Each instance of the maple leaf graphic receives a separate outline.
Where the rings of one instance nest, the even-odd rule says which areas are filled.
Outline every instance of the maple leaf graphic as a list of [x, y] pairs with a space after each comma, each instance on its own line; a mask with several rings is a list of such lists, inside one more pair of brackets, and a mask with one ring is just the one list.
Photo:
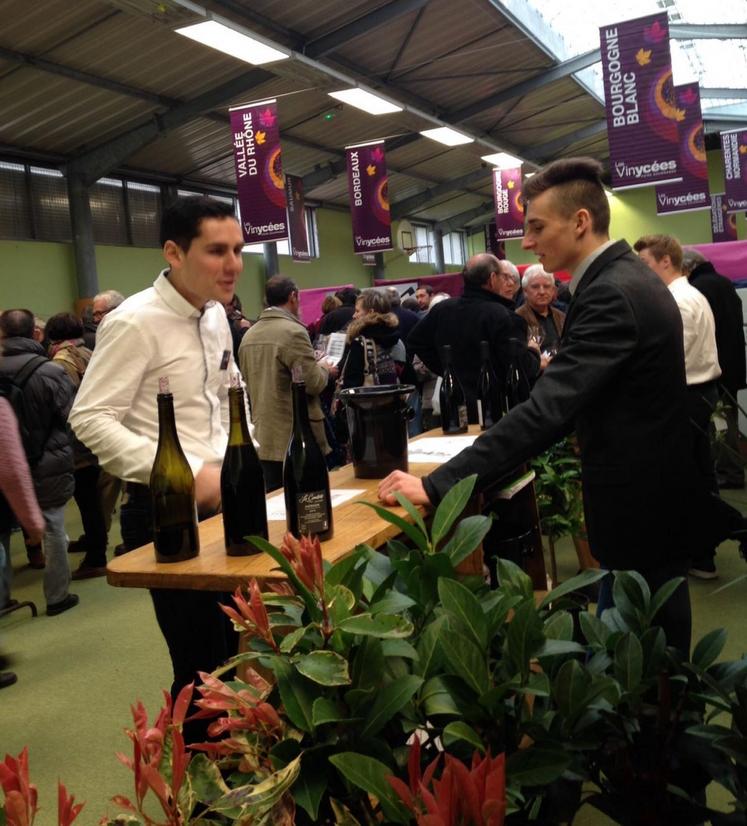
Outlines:
[[377, 163], [383, 161], [384, 155], [383, 151], [381, 147], [376, 147], [371, 153], [372, 160]]
[[275, 123], [277, 119], [275, 114], [272, 109], [268, 108], [262, 112], [259, 117], [259, 121], [262, 126], [266, 128], [271, 128]]
[[261, 145], [266, 142], [266, 133], [262, 131], [257, 131], [255, 134], [256, 144]]
[[688, 87], [680, 96], [680, 100], [682, 104], [687, 105], [694, 103], [697, 99], [697, 94], [692, 87]]
[[747, 154], [747, 145], [740, 145], [739, 148], [739, 153], [742, 154]]
[[647, 42], [654, 43], [658, 43], [665, 39], [667, 35], [667, 29], [657, 20], [649, 27], [644, 29], [644, 38]]
[[644, 66], [649, 64], [651, 60], [651, 50], [645, 50], [641, 47], [636, 54], [636, 61], [640, 66]]
[[377, 168], [374, 164], [369, 164], [366, 168], [367, 173], [369, 176], [373, 176], [376, 174]]
[[513, 189], [515, 186], [515, 181], [511, 180], [509, 180], [506, 185], [508, 189]]

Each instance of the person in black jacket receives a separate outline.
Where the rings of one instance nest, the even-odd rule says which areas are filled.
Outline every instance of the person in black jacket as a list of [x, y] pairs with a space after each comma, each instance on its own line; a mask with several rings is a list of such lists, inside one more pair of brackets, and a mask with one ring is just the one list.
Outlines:
[[434, 373], [442, 376], [443, 370], [439, 349], [444, 345], [451, 345], [455, 372], [463, 386], [467, 402], [469, 423], [478, 423], [477, 394], [480, 366], [480, 341], [489, 341], [493, 369], [499, 381], [503, 381], [512, 362], [516, 362], [523, 377], [522, 399], [526, 397], [539, 372], [540, 359], [538, 348], [530, 349], [527, 345], [527, 321], [515, 314], [513, 301], [501, 295], [502, 282], [512, 280], [510, 274], [501, 267], [501, 263], [493, 254], [483, 253], [474, 256], [469, 260], [463, 272], [464, 292], [461, 297], [448, 299], [430, 307], [429, 311], [411, 331], [406, 346]]
[[[64, 510], [74, 491], [73, 450], [67, 427], [67, 417], [73, 402], [75, 388], [62, 367], [47, 359], [44, 349], [33, 339], [34, 315], [24, 308], [4, 311], [0, 317], [0, 332], [4, 357], [0, 363], [0, 376], [12, 380], [30, 360], [39, 359], [39, 365], [26, 381], [23, 391], [26, 420], [23, 424], [30, 434], [29, 443], [24, 444], [29, 461], [36, 494], [45, 522], [43, 549], [46, 556], [44, 575], [44, 592], [49, 616], [59, 614], [78, 604], [78, 596], [68, 591], [71, 575], [67, 556], [68, 543], [64, 523]], [[36, 446], [41, 454], [37, 457], [29, 455], [29, 444]]]
[[718, 359], [722, 374], [719, 380], [719, 397], [723, 404], [727, 427], [724, 444], [718, 447], [716, 464], [719, 487], [723, 489], [742, 489], [745, 483], [744, 464], [739, 452], [738, 410], [736, 404], [736, 397], [739, 390], [747, 387], [747, 365], [745, 359], [745, 342], [742, 303], [731, 280], [719, 274], [711, 263], [697, 250], [684, 250], [682, 269], [692, 285], [706, 297], [714, 316]]
[[352, 319], [355, 311], [355, 303], [361, 291], [356, 288], [346, 287], [336, 292], [335, 295], [341, 302], [341, 306], [327, 313], [322, 319], [319, 331], [320, 334], [326, 336], [344, 330]]
[[571, 300], [559, 350], [526, 402], [515, 407], [471, 446], [421, 480], [396, 470], [379, 484], [379, 496], [386, 504], [395, 504], [394, 491], [400, 491], [416, 504], [437, 504], [457, 481], [476, 472], [478, 489], [483, 489], [576, 429], [581, 458], [585, 516], [591, 550], [604, 569], [637, 569], [654, 591], [676, 576], [684, 579], [654, 619], [664, 630], [669, 644], [689, 653], [691, 616], [687, 577], [690, 551], [702, 541], [698, 530], [714, 524], [720, 501], [702, 492], [693, 465], [687, 407], [682, 321], [676, 304], [665, 284], [634, 255], [626, 242], [608, 240], [610, 210], [601, 180], [602, 166], [591, 158], [557, 160], [524, 182], [526, 225], [523, 247], [534, 252], [546, 271], [571, 270]]

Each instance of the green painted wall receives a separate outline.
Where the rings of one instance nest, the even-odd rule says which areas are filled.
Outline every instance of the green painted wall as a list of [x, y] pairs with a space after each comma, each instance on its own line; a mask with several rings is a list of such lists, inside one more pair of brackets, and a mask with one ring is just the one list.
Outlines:
[[[0, 308], [25, 306], [44, 318], [72, 307], [77, 296], [74, 261], [71, 244], [0, 240]], [[352, 254], [352, 229], [348, 212], [319, 209], [317, 213], [319, 243], [322, 257], [307, 263], [294, 262], [289, 256], [279, 256], [280, 273], [295, 279], [300, 288], [352, 283], [362, 288], [372, 284], [374, 268], [363, 265], [360, 257]], [[705, 211], [656, 217], [654, 188], [645, 188], [616, 194], [611, 200], [611, 237], [625, 238], [632, 243], [641, 235], [656, 232], [674, 234], [684, 243], [706, 243], [711, 241], [709, 212]], [[129, 295], [152, 284], [156, 274], [164, 266], [160, 250], [129, 247], [98, 246], [95, 253], [101, 290], [112, 288]], [[264, 264], [262, 255], [245, 255], [245, 264], [238, 291], [247, 316], [254, 317], [262, 310]], [[386, 278], [413, 278], [433, 274], [435, 268], [428, 264], [411, 264], [402, 251], [384, 253]], [[708, 154], [710, 184], [713, 192], [723, 191], [723, 174], [720, 151]], [[531, 263], [535, 258], [522, 250], [519, 241], [508, 241], [507, 248], [508, 257], [517, 263]], [[484, 236], [481, 228], [468, 238], [468, 254], [484, 250]], [[739, 214], [737, 222], [738, 238], [747, 238], [744, 214]], [[447, 271], [459, 271], [460, 266], [447, 266]]]

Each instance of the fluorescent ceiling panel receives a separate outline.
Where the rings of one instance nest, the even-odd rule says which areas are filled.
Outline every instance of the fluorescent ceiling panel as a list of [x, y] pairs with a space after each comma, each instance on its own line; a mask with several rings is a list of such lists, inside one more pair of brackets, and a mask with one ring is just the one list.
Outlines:
[[288, 58], [289, 54], [272, 47], [263, 42], [214, 20], [209, 20], [204, 22], [177, 29], [177, 33], [253, 65], [260, 65]]
[[524, 162], [521, 159], [504, 152], [501, 152], [483, 156], [481, 156], [481, 159], [499, 168], [515, 168], [519, 166]]
[[450, 146], [456, 146], [474, 142], [474, 139], [449, 127], [440, 127], [423, 131], [420, 134], [445, 145]]
[[372, 93], [359, 88], [348, 89], [327, 93], [332, 97], [352, 106], [374, 115], [388, 114], [396, 112], [402, 111], [402, 107], [380, 97]]

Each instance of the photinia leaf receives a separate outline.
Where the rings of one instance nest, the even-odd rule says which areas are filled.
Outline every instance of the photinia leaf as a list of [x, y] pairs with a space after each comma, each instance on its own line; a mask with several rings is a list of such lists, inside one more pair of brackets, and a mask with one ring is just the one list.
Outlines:
[[402, 638], [409, 637], [413, 632], [413, 624], [405, 618], [386, 614], [379, 614], [375, 616], [365, 613], [350, 617], [338, 624], [338, 630], [353, 634], [364, 635], [380, 638]]
[[327, 686], [350, 685], [350, 679], [347, 660], [335, 652], [324, 650], [317, 650], [302, 656], [296, 660], [294, 664], [297, 670], [304, 676], [321, 685]]

